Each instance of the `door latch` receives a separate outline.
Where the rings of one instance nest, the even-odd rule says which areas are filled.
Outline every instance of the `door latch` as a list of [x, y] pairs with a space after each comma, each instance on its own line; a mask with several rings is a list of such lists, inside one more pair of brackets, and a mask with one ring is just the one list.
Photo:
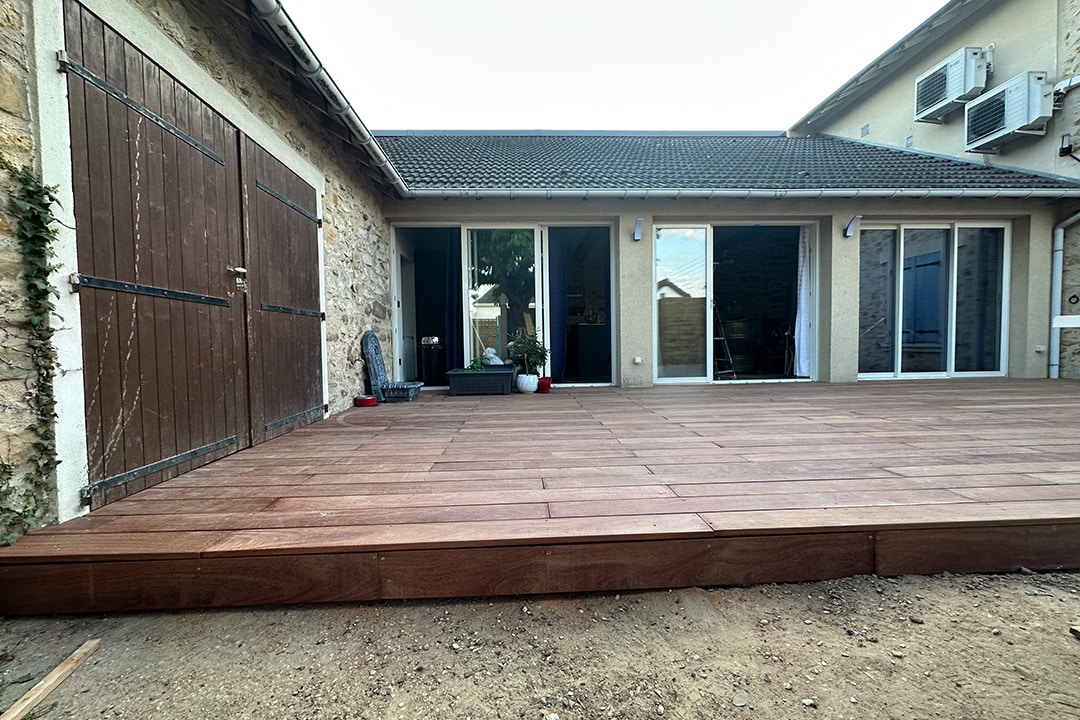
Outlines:
[[245, 294], [248, 290], [247, 277], [247, 269], [243, 267], [229, 267], [228, 270], [236, 275], [235, 280], [236, 290]]

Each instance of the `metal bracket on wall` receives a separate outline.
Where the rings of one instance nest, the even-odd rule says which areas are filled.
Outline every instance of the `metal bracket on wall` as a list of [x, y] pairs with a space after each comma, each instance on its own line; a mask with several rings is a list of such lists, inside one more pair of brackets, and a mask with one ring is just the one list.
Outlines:
[[94, 494], [161, 471], [182, 463], [236, 444], [236, 437], [233, 436], [150, 464], [92, 484], [82, 488], [80, 492], [80, 497], [82, 505], [90, 505]]
[[155, 297], [225, 307], [231, 306], [231, 299], [152, 286], [79, 274], [73, 274], [69, 280], [76, 292], [83, 287]]
[[70, 58], [65, 50], [59, 50], [57, 54], [60, 72], [72, 72], [142, 116], [150, 120], [221, 166], [225, 166], [225, 158], [195, 138], [129, 96], [119, 89]]

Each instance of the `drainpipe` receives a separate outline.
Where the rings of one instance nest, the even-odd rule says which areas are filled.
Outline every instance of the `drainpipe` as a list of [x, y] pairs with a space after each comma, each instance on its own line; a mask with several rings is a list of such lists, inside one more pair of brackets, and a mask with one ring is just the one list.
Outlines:
[[1080, 221], [1080, 211], [1054, 227], [1053, 234], [1052, 269], [1051, 308], [1051, 331], [1049, 347], [1050, 362], [1049, 371], [1049, 377], [1055, 379], [1060, 378], [1060, 359], [1061, 329], [1054, 321], [1062, 315], [1062, 298], [1064, 274], [1064, 241], [1066, 229]]
[[310, 79], [329, 104], [331, 110], [350, 130], [378, 168], [402, 196], [408, 196], [409, 190], [403, 179], [314, 53], [278, 0], [251, 0], [255, 14], [269, 25], [275, 35], [286, 47], [298, 65], [302, 74]]

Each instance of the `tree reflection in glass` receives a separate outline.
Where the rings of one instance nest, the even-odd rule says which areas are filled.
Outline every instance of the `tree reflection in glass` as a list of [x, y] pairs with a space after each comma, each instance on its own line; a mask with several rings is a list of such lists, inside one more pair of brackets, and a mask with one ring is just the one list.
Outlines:
[[533, 229], [470, 229], [468, 233], [470, 338], [471, 357], [479, 357], [487, 347], [494, 348], [501, 357], [506, 355], [506, 339], [520, 328], [535, 333], [536, 322], [535, 293], [535, 240]]

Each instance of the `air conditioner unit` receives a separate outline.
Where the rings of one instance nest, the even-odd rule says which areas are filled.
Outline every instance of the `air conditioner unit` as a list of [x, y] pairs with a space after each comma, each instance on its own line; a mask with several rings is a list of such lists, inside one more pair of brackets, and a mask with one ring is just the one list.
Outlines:
[[1029, 71], [1016, 76], [1000, 86], [967, 103], [965, 107], [965, 150], [969, 152], [992, 153], [998, 152], [1002, 144], [1025, 135], [1044, 135], [1047, 123], [1053, 112], [1053, 87], [1047, 81], [1047, 73], [1042, 71]]
[[963, 47], [916, 78], [914, 121], [941, 124], [949, 113], [960, 108], [965, 102], [980, 95], [987, 84], [988, 64], [985, 49], [978, 47]]

